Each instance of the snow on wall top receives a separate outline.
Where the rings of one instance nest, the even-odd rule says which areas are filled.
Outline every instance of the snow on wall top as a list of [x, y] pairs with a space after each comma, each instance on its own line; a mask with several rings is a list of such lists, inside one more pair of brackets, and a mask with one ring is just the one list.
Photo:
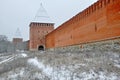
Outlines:
[[46, 11], [42, 5], [43, 4], [41, 4], [39, 9], [33, 21], [31, 22], [44, 23], [53, 23], [53, 22], [48, 15]]

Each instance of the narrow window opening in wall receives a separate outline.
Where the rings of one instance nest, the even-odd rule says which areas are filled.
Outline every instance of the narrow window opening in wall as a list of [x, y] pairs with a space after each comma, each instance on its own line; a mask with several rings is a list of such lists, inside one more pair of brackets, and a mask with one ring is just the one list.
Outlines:
[[88, 17], [88, 12], [89, 10], [87, 8], [87, 15]]
[[87, 15], [87, 9], [86, 11], [86, 17]]
[[72, 40], [72, 35], [70, 37]]
[[94, 4], [93, 7], [93, 11], [96, 11], [96, 4]]
[[102, 9], [102, 1], [100, 1], [100, 6]]
[[88, 16], [88, 10], [86, 10], [86, 16]]
[[99, 1], [97, 4], [97, 9], [99, 9]]
[[101, 6], [100, 1], [99, 0], [98, 7], [100, 10]]
[[84, 18], [86, 15], [86, 11], [84, 11]]
[[108, 0], [107, 3], [110, 3], [110, 0]]
[[93, 14], [93, 6], [91, 6], [91, 10]]
[[97, 3], [95, 3], [95, 12], [97, 9]]
[[89, 7], [88, 10], [88, 16], [90, 14], [89, 11]]
[[86, 17], [86, 10], [84, 13], [84, 17]]
[[91, 6], [89, 9], [89, 13], [91, 14]]
[[95, 32], [97, 32], [97, 27], [95, 23]]
[[106, 7], [106, 0], [104, 0], [104, 4]]
[[89, 9], [88, 7], [87, 14], [88, 16], [89, 14]]
[[83, 11], [83, 19], [85, 15], [85, 14]]
[[88, 12], [88, 14], [91, 14], [90, 9], [89, 7]]
[[104, 7], [104, 3], [105, 2], [101, 1], [102, 5], [102, 7]]

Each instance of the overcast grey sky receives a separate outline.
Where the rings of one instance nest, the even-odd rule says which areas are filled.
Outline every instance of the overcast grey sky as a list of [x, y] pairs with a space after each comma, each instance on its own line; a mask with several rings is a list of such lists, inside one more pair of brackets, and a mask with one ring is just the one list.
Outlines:
[[24, 40], [28, 40], [29, 38], [29, 25], [30, 23], [34, 18], [40, 6], [40, 4], [41, 2], [43, 6], [46, 10], [51, 19], [55, 22], [55, 28], [62, 24], [64, 22], [71, 18], [71, 17], [75, 15], [79, 12], [83, 10], [89, 6], [93, 3], [97, 1], [98, 0], [0, 0], [0, 35], [5, 35], [10, 39], [8, 40], [12, 40], [12, 39], [15, 35], [15, 33], [18, 27], [20, 30], [21, 34], [24, 39]]

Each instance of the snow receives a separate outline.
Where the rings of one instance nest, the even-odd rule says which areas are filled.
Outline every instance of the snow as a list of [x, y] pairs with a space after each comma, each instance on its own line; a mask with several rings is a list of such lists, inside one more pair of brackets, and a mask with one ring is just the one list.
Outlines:
[[[61, 68], [59, 67], [54, 67], [46, 66], [41, 62], [38, 61], [37, 57], [34, 58], [28, 59], [28, 63], [34, 65], [32, 66], [36, 66], [43, 71], [43, 74], [44, 72], [47, 76], [51, 77], [51, 80], [72, 80], [70, 79], [77, 80], [90, 80], [88, 79], [93, 80], [91, 79], [97, 80], [95, 79], [104, 80], [117, 80], [117, 76], [113, 73], [110, 73], [110, 75], [107, 75], [107, 72], [100, 72], [96, 73], [95, 71], [91, 69], [89, 72], [85, 72], [79, 73], [78, 74], [71, 71], [74, 71], [73, 68], [75, 69], [75, 66], [77, 68], [81, 66], [85, 66], [85, 64], [80, 63], [82, 64], [76, 64], [74, 67], [70, 66], [72, 67], [68, 66], [61, 66]], [[68, 67], [70, 68], [67, 68]]]
[[48, 67], [50, 66], [45, 66], [43, 63], [38, 61], [37, 57], [30, 59], [28, 59], [28, 63], [33, 65], [37, 67], [42, 70], [45, 74], [50, 75], [51, 75], [52, 71], [52, 68]]
[[120, 65], [118, 64], [114, 64], [115, 67], [120, 68]]
[[[1, 60], [0, 64], [13, 60], [15, 58], [16, 62], [18, 58], [21, 59], [25, 58], [25, 66], [21, 68], [18, 68], [14, 70], [11, 70], [11, 72], [7, 72], [6, 74], [3, 74], [0, 79], [3, 80], [22, 80], [33, 80], [37, 79], [44, 80], [119, 80], [120, 77], [119, 72], [120, 71], [113, 70], [112, 69], [117, 69], [119, 70], [120, 66], [119, 60], [120, 61], [119, 57], [119, 53], [114, 54], [106, 53], [105, 52], [104, 56], [92, 57], [86, 58], [82, 58], [82, 54], [72, 55], [67, 55], [67, 54], [61, 55], [63, 54], [57, 56], [57, 53], [54, 57], [54, 54], [50, 54], [46, 52], [41, 52], [34, 54], [33, 52], [32, 56], [27, 55], [27, 53], [23, 52], [20, 53], [12, 55], [4, 55], [0, 57], [2, 61]], [[112, 65], [107, 65], [106, 63], [110, 64]], [[112, 70], [110, 71], [106, 69], [110, 69]], [[4, 77], [6, 77], [6, 79], [5, 78], [1, 78]], [[100, 69], [101, 67], [102, 69], [102, 70]], [[63, 56], [65, 55], [65, 57]], [[7, 78], [6, 76], [7, 74]], [[27, 74], [27, 78], [26, 76]], [[47, 54], [44, 54], [45, 53]], [[78, 58], [75, 58], [76, 57]]]
[[27, 57], [27, 54], [23, 53], [19, 54], [14, 55], [16, 54], [13, 55], [5, 56], [0, 57], [2, 60], [1, 62], [0, 60], [0, 64], [14, 60], [15, 58], [24, 57], [24, 58]]
[[27, 57], [27, 54], [24, 53], [20, 54], [24, 57]]
[[8, 79], [12, 80], [10, 79], [14, 80], [18, 80], [16, 78], [20, 76], [23, 76], [24, 74], [24, 69], [23, 67], [20, 71], [20, 72], [9, 75], [8, 78]]
[[10, 61], [14, 59], [14, 55], [13, 57], [11, 57], [0, 62], [0, 64]]
[[28, 63], [29, 63], [33, 65], [38, 67], [39, 68], [43, 68], [44, 67], [43, 64], [39, 63], [36, 56], [35, 58], [34, 58], [30, 59], [29, 58]]

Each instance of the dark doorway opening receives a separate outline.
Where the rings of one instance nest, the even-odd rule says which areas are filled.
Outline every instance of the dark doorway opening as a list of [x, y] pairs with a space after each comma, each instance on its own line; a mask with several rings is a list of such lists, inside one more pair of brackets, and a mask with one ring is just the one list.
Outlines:
[[43, 51], [44, 50], [44, 46], [40, 45], [38, 48], [38, 50], [42, 50]]

